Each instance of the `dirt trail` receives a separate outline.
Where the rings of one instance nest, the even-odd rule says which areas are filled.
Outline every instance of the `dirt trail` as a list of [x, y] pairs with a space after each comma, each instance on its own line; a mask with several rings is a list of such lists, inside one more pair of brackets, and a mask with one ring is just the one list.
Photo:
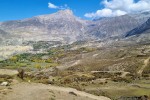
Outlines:
[[131, 73], [129, 72], [122, 72], [122, 75], [120, 77], [124, 78], [124, 77], [128, 76], [126, 75]]
[[18, 74], [18, 71], [16, 70], [2, 69], [0, 69], [0, 75], [14, 75]]
[[76, 90], [77, 89], [70, 88], [60, 87], [56, 86], [48, 85], [37, 83], [19, 83], [10, 87], [13, 89], [11, 91], [13, 92], [8, 92], [8, 93], [2, 96], [1, 97], [0, 99], [3, 100], [110, 100], [109, 98], [102, 96], [96, 96], [91, 94]]
[[148, 65], [150, 60], [150, 57], [148, 58], [145, 60], [144, 59], [144, 64], [141, 68], [137, 73], [139, 76], [142, 76], [142, 74], [144, 70]]

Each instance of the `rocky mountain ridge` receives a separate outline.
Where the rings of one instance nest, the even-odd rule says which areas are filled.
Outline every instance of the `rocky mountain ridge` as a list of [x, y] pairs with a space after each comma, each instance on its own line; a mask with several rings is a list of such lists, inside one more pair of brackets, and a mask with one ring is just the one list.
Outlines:
[[134, 29], [128, 32], [125, 37], [127, 37], [135, 35], [139, 35], [143, 33], [150, 33], [150, 17], [146, 22]]
[[24, 42], [29, 41], [59, 41], [63, 43], [72, 43], [76, 41], [93, 40], [110, 40], [123, 39], [127, 32], [129, 32], [135, 28], [138, 27], [144, 23], [148, 20], [150, 16], [150, 12], [147, 12], [135, 14], [129, 14], [117, 17], [107, 18], [103, 18], [92, 21], [84, 20], [79, 18], [75, 16], [74, 15], [72, 11], [67, 9], [68, 10], [61, 10], [53, 14], [43, 15], [37, 16], [30, 18], [22, 20], [11, 21], [3, 22], [0, 23], [0, 30], [1, 40], [5, 41], [5, 39], [9, 41], [11, 36], [11, 39], [18, 40], [18, 44], [21, 44], [20, 41]]

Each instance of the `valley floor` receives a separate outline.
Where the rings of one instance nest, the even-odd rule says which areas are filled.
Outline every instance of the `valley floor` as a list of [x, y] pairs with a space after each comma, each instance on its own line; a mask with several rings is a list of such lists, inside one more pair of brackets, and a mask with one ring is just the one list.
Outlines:
[[[139, 100], [138, 97], [141, 98], [145, 95], [146, 100], [150, 97], [150, 44], [143, 45], [112, 47], [105, 48], [105, 47], [98, 48], [88, 47], [82, 47], [81, 45], [73, 44], [71, 45], [63, 46], [51, 48], [52, 49], [47, 50], [47, 53], [26, 53], [12, 56], [11, 58], [1, 61], [0, 62], [0, 67], [4, 69], [0, 69], [0, 84], [3, 82], [9, 82], [11, 86], [0, 86], [0, 100], [111, 100], [109, 99], [116, 100], [128, 100], [128, 97], [133, 99], [129, 100]], [[24, 81], [20, 80], [17, 76], [18, 72], [17, 73], [16, 69], [20, 69], [24, 70]]]

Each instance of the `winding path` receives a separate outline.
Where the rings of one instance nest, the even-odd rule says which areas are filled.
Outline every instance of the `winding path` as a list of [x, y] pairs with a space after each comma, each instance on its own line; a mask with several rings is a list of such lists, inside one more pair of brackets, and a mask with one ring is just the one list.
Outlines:
[[144, 59], [144, 64], [137, 73], [139, 76], [142, 76], [142, 74], [144, 70], [148, 65], [150, 60], [150, 57], [148, 58], [145, 60]]

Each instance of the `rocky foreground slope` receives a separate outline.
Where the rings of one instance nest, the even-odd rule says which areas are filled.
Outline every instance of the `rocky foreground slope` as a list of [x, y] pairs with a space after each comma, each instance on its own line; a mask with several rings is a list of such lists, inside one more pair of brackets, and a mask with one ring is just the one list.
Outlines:
[[13, 89], [9, 90], [6, 89], [2, 92], [4, 92], [8, 95], [2, 95], [0, 92], [1, 97], [0, 98], [2, 100], [32, 100], [62, 100], [63, 97], [63, 100], [110, 100], [109, 98], [102, 96], [97, 96], [87, 93], [79, 91], [75, 89], [69, 88], [60, 87], [56, 86], [47, 85], [35, 83], [20, 83], [16, 84], [10, 87]]

